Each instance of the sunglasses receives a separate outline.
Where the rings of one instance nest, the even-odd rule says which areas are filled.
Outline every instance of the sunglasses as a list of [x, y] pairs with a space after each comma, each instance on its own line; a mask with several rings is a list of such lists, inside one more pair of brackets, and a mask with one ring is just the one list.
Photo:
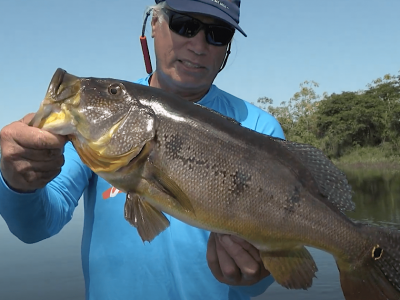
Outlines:
[[226, 26], [214, 24], [206, 24], [197, 19], [187, 15], [183, 14], [167, 9], [163, 9], [167, 15], [169, 19], [169, 26], [170, 30], [179, 35], [187, 38], [191, 38], [197, 35], [200, 30], [204, 29], [207, 43], [216, 46], [224, 46], [230, 43], [233, 37], [235, 31], [233, 28]]

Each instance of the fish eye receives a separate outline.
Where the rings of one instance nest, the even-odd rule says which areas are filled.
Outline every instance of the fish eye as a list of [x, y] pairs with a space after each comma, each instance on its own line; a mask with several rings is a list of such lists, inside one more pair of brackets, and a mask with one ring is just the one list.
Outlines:
[[113, 95], [117, 95], [117, 94], [121, 93], [122, 88], [121, 87], [119, 84], [113, 84], [111, 85], [110, 85], [108, 89], [109, 93]]

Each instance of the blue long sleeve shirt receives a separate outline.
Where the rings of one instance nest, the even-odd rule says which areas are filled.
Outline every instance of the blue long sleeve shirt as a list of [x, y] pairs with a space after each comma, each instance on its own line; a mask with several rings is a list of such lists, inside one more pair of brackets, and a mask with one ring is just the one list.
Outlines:
[[[1, 176], [0, 183], [0, 214], [6, 222], [11, 232], [26, 243], [34, 243], [57, 234], [70, 220], [82, 194], [84, 195], [84, 226], [81, 253], [87, 300], [164, 299], [217, 300], [243, 300], [261, 294], [273, 281], [271, 275], [253, 286], [245, 287], [231, 286], [218, 282], [209, 270], [206, 259], [206, 252], [209, 232], [188, 225], [167, 215], [171, 225], [150, 243], [143, 243], [136, 230], [124, 218], [125, 194], [120, 192], [94, 173], [83, 164], [71, 143], [67, 143], [64, 150], [65, 163], [60, 174], [44, 188], [31, 193], [18, 193], [10, 189]], [[214, 84], [208, 92], [198, 103], [213, 109], [224, 115], [235, 119], [246, 127], [268, 135], [284, 138], [283, 132], [278, 122], [271, 115], [256, 107], [219, 89]], [[148, 85], [149, 76], [141, 79], [137, 83]]]

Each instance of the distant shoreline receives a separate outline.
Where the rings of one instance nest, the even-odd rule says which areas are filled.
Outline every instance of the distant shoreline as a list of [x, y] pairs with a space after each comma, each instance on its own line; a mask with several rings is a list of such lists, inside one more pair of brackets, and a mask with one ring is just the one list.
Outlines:
[[400, 172], [400, 162], [350, 162], [343, 162], [338, 161], [334, 162], [334, 164], [341, 169], [346, 171], [346, 170], [350, 171], [367, 170], [388, 171], [396, 171]]

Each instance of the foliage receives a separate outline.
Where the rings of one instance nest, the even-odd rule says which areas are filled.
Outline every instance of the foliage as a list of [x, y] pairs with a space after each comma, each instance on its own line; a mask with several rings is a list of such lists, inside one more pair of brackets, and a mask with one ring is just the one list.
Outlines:
[[[387, 144], [383, 144], [375, 147], [369, 146], [362, 147], [358, 146], [354, 147], [351, 151], [337, 159], [333, 159], [333, 162], [342, 165], [350, 165], [361, 162], [366, 163], [370, 165], [374, 165], [378, 166], [386, 164], [392, 166], [390, 168], [399, 169], [400, 165], [395, 164], [400, 161], [400, 154], [393, 155], [391, 147]], [[385, 168], [387, 171], [389, 168]]]
[[311, 144], [321, 149], [331, 158], [338, 158], [360, 147], [384, 147], [393, 156], [397, 157], [400, 149], [400, 77], [388, 74], [369, 83], [366, 90], [354, 92], [349, 91], [329, 95], [325, 93], [321, 97], [314, 91], [319, 85], [313, 81], [306, 81], [300, 84], [300, 91], [295, 93], [293, 97], [287, 102], [283, 102], [277, 107], [272, 106], [273, 100], [266, 97], [261, 98], [257, 101], [259, 105], [277, 118], [283, 129], [288, 140], [304, 143]]
[[332, 94], [320, 102], [319, 109], [317, 113], [318, 122], [317, 123], [319, 138], [326, 138], [321, 148], [329, 155], [335, 157], [339, 157], [357, 146], [366, 147], [370, 146], [375, 147], [380, 145], [389, 143], [393, 152], [398, 152], [399, 148], [400, 110], [400, 91], [399, 82], [395, 76], [386, 75], [382, 78], [378, 78], [368, 85], [367, 91], [357, 92], [344, 92], [340, 94]]
[[379, 78], [375, 80], [370, 84], [367, 85], [368, 89], [365, 94], [379, 102], [381, 109], [382, 127], [381, 138], [382, 143], [388, 142], [392, 144], [394, 150], [399, 151], [400, 147], [399, 132], [400, 134], [400, 76], [396, 77], [389, 74], [386, 74], [383, 78]]
[[[315, 145], [318, 142], [316, 136], [316, 113], [320, 97], [314, 90], [318, 87], [318, 83], [311, 81], [305, 81], [300, 84], [300, 91], [296, 92], [293, 97], [289, 99], [288, 103], [284, 102], [281, 102], [281, 106], [275, 107], [272, 106], [273, 100], [266, 97], [258, 99], [257, 103], [261, 103], [268, 112], [275, 116], [283, 128], [286, 138], [293, 141], [306, 143]], [[266, 104], [272, 104], [270, 105], [266, 107]]]

